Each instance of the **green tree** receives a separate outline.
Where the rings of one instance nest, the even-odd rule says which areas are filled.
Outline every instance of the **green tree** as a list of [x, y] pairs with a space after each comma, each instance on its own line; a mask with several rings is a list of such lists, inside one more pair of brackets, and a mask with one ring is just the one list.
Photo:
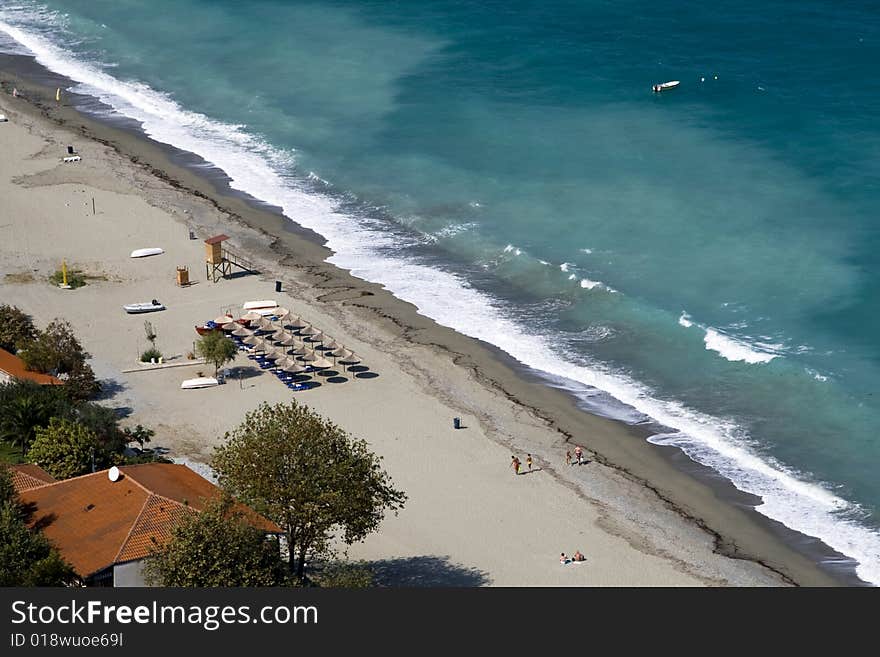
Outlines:
[[34, 439], [39, 428], [45, 425], [48, 420], [45, 407], [38, 398], [21, 396], [14, 399], [3, 407], [3, 413], [0, 417], [0, 437], [13, 447], [20, 448], [23, 457]]
[[16, 306], [1, 304], [0, 309], [0, 348], [4, 349], [13, 353], [35, 339], [37, 332], [31, 317]]
[[27, 527], [14, 503], [8, 502], [0, 505], [0, 586], [61, 586], [72, 582], [75, 577], [72, 570], [42, 534]]
[[65, 321], [57, 319], [52, 322], [21, 350], [20, 356], [30, 370], [45, 373], [54, 373], [66, 379], [65, 390], [72, 399], [84, 400], [94, 396], [101, 390], [91, 367], [86, 361], [91, 356], [84, 349], [76, 337], [70, 324]]
[[156, 546], [145, 564], [145, 578], [153, 585], [184, 587], [250, 587], [279, 586], [286, 583], [286, 570], [281, 559], [278, 540], [274, 537], [267, 537], [263, 531], [250, 525], [241, 511], [236, 509], [232, 499], [225, 496], [209, 503], [201, 513], [193, 512], [183, 517], [172, 530], [170, 540], [163, 546]]
[[397, 512], [405, 504], [406, 494], [392, 487], [389, 475], [381, 469], [381, 459], [369, 451], [365, 441], [355, 439], [333, 423], [292, 400], [287, 404], [269, 405], [265, 403], [247, 415], [243, 423], [225, 436], [226, 442], [215, 449], [212, 464], [219, 477], [220, 485], [233, 495], [275, 522], [285, 530], [289, 550], [288, 563], [291, 574], [303, 581], [307, 557], [325, 557], [332, 554], [331, 539], [337, 536], [348, 545], [361, 540], [377, 528], [387, 511]]
[[72, 583], [75, 578], [73, 571], [52, 547], [42, 534], [27, 527], [11, 481], [11, 474], [6, 466], [0, 465], [0, 586], [57, 586]]
[[9, 466], [3, 463], [0, 463], [0, 505], [10, 502], [15, 502], [17, 497], [12, 480], [12, 475]]
[[38, 430], [27, 457], [30, 462], [35, 463], [44, 469], [57, 479], [66, 479], [91, 472], [93, 459], [96, 463], [106, 463], [108, 459], [101, 449], [100, 443], [96, 434], [77, 422], [58, 417], [52, 418], [48, 426]]
[[233, 360], [237, 353], [237, 348], [234, 342], [230, 339], [226, 337], [219, 331], [212, 331], [198, 338], [195, 346], [196, 354], [215, 366], [215, 377], [219, 370], [224, 364]]

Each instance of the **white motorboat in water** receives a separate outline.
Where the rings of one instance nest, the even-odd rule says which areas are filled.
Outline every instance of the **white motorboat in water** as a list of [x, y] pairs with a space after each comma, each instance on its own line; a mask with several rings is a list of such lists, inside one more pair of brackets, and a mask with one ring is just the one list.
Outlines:
[[156, 300], [154, 299], [149, 302], [145, 302], [129, 304], [122, 306], [127, 313], [132, 314], [152, 312], [164, 310], [165, 306]]
[[185, 380], [181, 383], [181, 389], [194, 389], [211, 387], [219, 385], [218, 379], [213, 377], [199, 377], [196, 378]]
[[147, 248], [137, 249], [131, 252], [130, 257], [133, 258], [138, 258], [150, 256], [164, 254], [164, 249], [157, 247]]
[[680, 85], [680, 81], [676, 80], [672, 81], [668, 81], [663, 83], [653, 85], [653, 92], [657, 93], [671, 89], [672, 89]]

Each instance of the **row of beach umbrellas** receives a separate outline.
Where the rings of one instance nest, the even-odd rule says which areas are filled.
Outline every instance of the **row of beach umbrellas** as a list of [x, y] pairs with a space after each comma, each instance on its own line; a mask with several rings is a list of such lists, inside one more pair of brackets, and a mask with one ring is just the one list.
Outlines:
[[[265, 359], [274, 361], [276, 368], [289, 373], [299, 373], [309, 370], [296, 359], [307, 363], [313, 369], [328, 369], [334, 367], [336, 362], [346, 365], [351, 365], [361, 362], [355, 353], [298, 316], [293, 316], [289, 309], [279, 308], [272, 319], [253, 311], [247, 313], [240, 318], [248, 321], [248, 327], [236, 321], [230, 316], [226, 315], [217, 318], [213, 321], [219, 327], [256, 351], [265, 354]], [[327, 356], [333, 357], [333, 362], [328, 361]], [[320, 350], [313, 345], [320, 344]]]

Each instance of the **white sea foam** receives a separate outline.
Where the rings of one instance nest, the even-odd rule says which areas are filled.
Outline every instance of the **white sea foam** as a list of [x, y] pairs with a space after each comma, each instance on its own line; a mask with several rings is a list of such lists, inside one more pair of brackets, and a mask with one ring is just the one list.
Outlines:
[[599, 282], [593, 281], [587, 278], [582, 278], [580, 281], [580, 287], [587, 289], [592, 289], [598, 286], [603, 285]]
[[574, 280], [577, 278], [575, 274], [574, 275], [573, 273], [568, 276], [568, 280]]
[[565, 262], [560, 265], [560, 270], [563, 272], [568, 272], [571, 265], [571, 263], [570, 263]]
[[[534, 334], [516, 322], [514, 314], [455, 274], [425, 266], [411, 259], [385, 256], [395, 245], [395, 237], [359, 225], [357, 219], [340, 212], [334, 198], [297, 188], [282, 173], [292, 162], [291, 154], [273, 149], [261, 139], [245, 132], [241, 127], [215, 122], [204, 115], [184, 110], [167, 95], [136, 82], [122, 82], [102, 72], [100, 66], [79, 62], [42, 36], [8, 23], [10, 13], [0, 8], [0, 30], [25, 47], [46, 67], [80, 82], [76, 90], [97, 97], [123, 114], [142, 122], [144, 131], [155, 139], [195, 153], [224, 170], [230, 176], [232, 187], [283, 209], [286, 215], [325, 236], [335, 253], [329, 261], [362, 278], [383, 283], [393, 294], [416, 304], [420, 312], [467, 335], [492, 343], [522, 362], [551, 375], [603, 390], [617, 399], [661, 423], [681, 431], [673, 436], [655, 436], [651, 442], [679, 445], [689, 456], [723, 473], [741, 489], [763, 497], [758, 511], [806, 534], [819, 537], [829, 545], [859, 561], [858, 575], [869, 582], [880, 583], [880, 535], [840, 514], [858, 509], [820, 485], [805, 481], [779, 464], [758, 456], [747, 437], [733, 423], [697, 412], [678, 402], [659, 399], [645, 386], [596, 362], [586, 367], [560, 357], [556, 342], [550, 337]], [[715, 341], [718, 349], [747, 362], [765, 362], [775, 355], [756, 352], [743, 344]]]
[[684, 310], [679, 318], [678, 323], [682, 326], [686, 328], [692, 327], [693, 323], [690, 318], [690, 317]]
[[752, 364], [768, 363], [779, 355], [758, 350], [741, 340], [722, 333], [712, 328], [707, 328], [705, 332], [704, 341], [706, 349], [717, 352], [724, 358], [733, 362], [741, 361]]
[[592, 249], [588, 248], [584, 248], [580, 249], [581, 252], [587, 254], [591, 254], [593, 253]]

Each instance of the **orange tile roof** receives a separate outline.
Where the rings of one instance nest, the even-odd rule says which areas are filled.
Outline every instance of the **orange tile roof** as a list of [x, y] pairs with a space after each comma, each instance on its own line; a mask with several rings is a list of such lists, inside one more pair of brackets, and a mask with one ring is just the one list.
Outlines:
[[[86, 577], [117, 563], [140, 559], [149, 555], [151, 547], [167, 540], [174, 525], [185, 515], [201, 511], [208, 500], [220, 495], [219, 489], [184, 465], [174, 464], [150, 463], [119, 468], [123, 475], [114, 483], [104, 471], [41, 486], [20, 492], [20, 498], [32, 513], [30, 520], [32, 526], [39, 527], [79, 575]], [[243, 505], [238, 505], [251, 524], [269, 533], [281, 533], [280, 527]]]
[[64, 385], [62, 381], [53, 376], [46, 374], [31, 371], [27, 369], [24, 362], [17, 356], [1, 348], [0, 349], [0, 370], [15, 379], [24, 379], [32, 381], [42, 385]]
[[16, 464], [8, 466], [11, 472], [13, 487], [17, 493], [50, 483], [56, 482], [55, 478], [38, 466], [34, 464]]

